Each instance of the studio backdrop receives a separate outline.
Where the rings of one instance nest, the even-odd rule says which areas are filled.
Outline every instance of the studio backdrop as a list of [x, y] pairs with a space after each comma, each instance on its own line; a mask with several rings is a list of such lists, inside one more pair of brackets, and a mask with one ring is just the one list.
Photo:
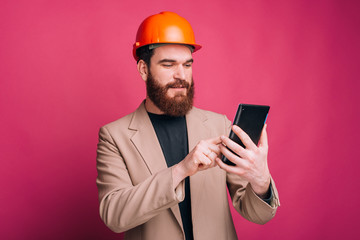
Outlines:
[[239, 103], [265, 104], [271, 106], [268, 120], [269, 154], [268, 159], [270, 170], [279, 191], [281, 204], [275, 218], [263, 226], [248, 222], [232, 209], [236, 230], [240, 239], [356, 239], [360, 233], [358, 225], [359, 207], [359, 101], [359, 1], [309, 1], [293, 0], [257, 1], [213, 0], [205, 1], [183, 0], [128, 1], [114, 0], [98, 1], [2, 0], [0, 10], [0, 194], [1, 239], [11, 240], [30, 239], [122, 239], [123, 234], [115, 234], [104, 225], [99, 216], [96, 183], [96, 149], [99, 128], [133, 111], [145, 97], [145, 84], [138, 74], [132, 54], [132, 48], [138, 26], [147, 16], [164, 11], [173, 11], [184, 17], [192, 24], [197, 42], [204, 47], [194, 54], [195, 106], [227, 115], [232, 121]]

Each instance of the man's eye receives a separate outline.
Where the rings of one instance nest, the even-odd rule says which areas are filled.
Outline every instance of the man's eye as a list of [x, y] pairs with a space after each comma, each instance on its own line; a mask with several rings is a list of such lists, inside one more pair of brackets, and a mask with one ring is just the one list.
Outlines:
[[161, 66], [166, 67], [172, 67], [172, 64], [164, 64]]

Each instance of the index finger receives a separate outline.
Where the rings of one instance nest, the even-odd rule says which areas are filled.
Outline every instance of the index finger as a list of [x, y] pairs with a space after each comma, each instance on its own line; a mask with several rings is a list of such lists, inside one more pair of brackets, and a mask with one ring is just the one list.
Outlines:
[[218, 145], [222, 143], [220, 136], [206, 140], [207, 145], [208, 143], [208, 148], [212, 151], [216, 153], [218, 156], [220, 153], [220, 149]]
[[218, 155], [221, 153], [220, 148], [218, 144], [217, 145], [213, 144], [209, 144], [208, 147], [210, 150]]

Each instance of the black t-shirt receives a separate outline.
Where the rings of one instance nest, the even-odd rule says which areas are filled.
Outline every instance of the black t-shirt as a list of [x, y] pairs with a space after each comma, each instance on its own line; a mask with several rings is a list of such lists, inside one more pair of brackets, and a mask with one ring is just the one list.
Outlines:
[[[162, 149], [168, 168], [178, 163], [184, 159], [187, 155], [189, 151], [188, 148], [188, 140], [186, 120], [185, 116], [179, 117], [174, 117], [166, 115], [159, 115], [147, 112], [151, 121]], [[185, 197], [184, 201], [180, 202], [179, 204], [186, 240], [190, 240], [193, 239], [193, 232], [191, 212], [191, 204], [190, 191], [189, 176], [185, 180]]]

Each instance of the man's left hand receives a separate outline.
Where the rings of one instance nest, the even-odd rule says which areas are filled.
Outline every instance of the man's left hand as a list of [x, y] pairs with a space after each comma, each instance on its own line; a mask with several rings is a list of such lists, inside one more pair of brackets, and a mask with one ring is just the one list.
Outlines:
[[[233, 132], [239, 137], [244, 144], [245, 148], [236, 143], [225, 136], [221, 136], [222, 146], [220, 143], [220, 150], [225, 157], [235, 164], [235, 166], [231, 166], [224, 163], [218, 158], [216, 160], [217, 164], [225, 171], [239, 175], [250, 183], [253, 190], [260, 197], [264, 197], [269, 190], [270, 182], [270, 174], [267, 161], [268, 149], [268, 142], [267, 138], [266, 125], [264, 127], [259, 141], [259, 145], [257, 147], [251, 139], [242, 129], [233, 124], [232, 128]], [[225, 146], [232, 150], [234, 153], [228, 150]]]

